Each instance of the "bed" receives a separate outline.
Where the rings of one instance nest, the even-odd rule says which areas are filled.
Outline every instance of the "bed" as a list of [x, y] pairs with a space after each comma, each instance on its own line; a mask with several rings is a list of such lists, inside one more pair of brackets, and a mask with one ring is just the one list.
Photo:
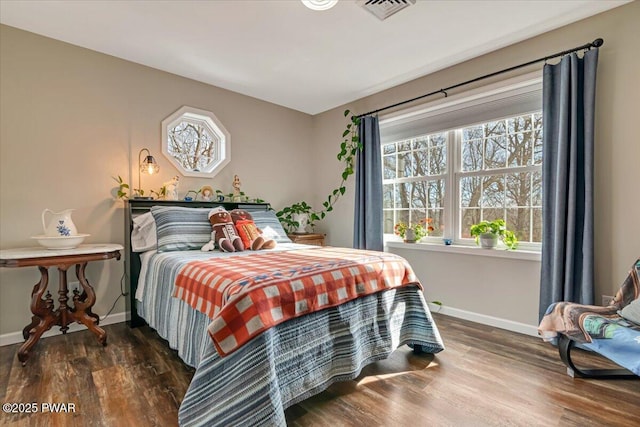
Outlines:
[[[407, 262], [392, 254], [362, 252], [356, 255], [346, 249], [320, 248], [290, 243], [267, 204], [250, 204], [191, 202], [166, 202], [131, 200], [126, 204], [126, 249], [129, 291], [130, 326], [135, 327], [146, 322], [178, 352], [179, 358], [197, 370], [179, 409], [179, 425], [286, 425], [284, 409], [324, 390], [334, 382], [355, 378], [366, 364], [386, 358], [400, 345], [411, 345], [416, 352], [436, 353], [445, 349], [438, 330], [432, 319], [421, 288], [409, 266], [400, 279], [378, 280], [370, 290], [355, 286], [362, 295], [342, 300], [339, 273], [330, 272], [336, 283], [328, 279], [325, 271], [314, 276], [313, 268], [324, 269], [324, 260], [341, 266], [343, 274], [350, 269], [354, 257], [361, 257], [377, 265], [383, 260], [394, 263]], [[309, 297], [306, 287], [302, 292], [308, 297], [306, 303], [290, 303], [282, 296], [282, 310], [261, 328], [255, 327], [253, 318], [240, 327], [246, 333], [233, 335], [233, 345], [229, 346], [229, 336], [216, 337], [223, 328], [214, 325], [225, 316], [234, 301], [243, 313], [250, 312], [239, 301], [234, 290], [213, 318], [206, 314], [205, 304], [196, 298], [186, 299], [180, 293], [186, 277], [205, 276], [207, 274], [188, 274], [189, 268], [210, 268], [208, 277], [228, 266], [249, 265], [248, 270], [275, 262], [287, 263], [290, 257], [313, 258], [313, 264], [295, 270], [296, 277], [317, 281], [322, 273], [331, 296], [316, 310], [308, 310], [307, 303], [321, 299], [316, 295]], [[215, 206], [223, 206], [228, 210], [239, 208], [252, 212], [257, 225], [278, 241], [277, 248], [268, 251], [229, 253], [200, 251], [208, 221], [201, 221], [202, 214]], [[132, 248], [131, 231], [140, 224], [135, 220], [153, 209], [157, 239], [156, 246], [137, 253]], [[185, 215], [185, 207], [189, 208], [186, 222], [172, 217], [171, 211]], [[247, 289], [261, 288], [259, 283], [248, 285], [241, 292], [249, 296]], [[233, 317], [225, 317], [228, 325], [239, 321]], [[267, 311], [271, 314], [279, 309], [270, 304]], [[265, 274], [258, 274], [256, 281], [267, 280]], [[361, 270], [370, 273], [370, 267]]]

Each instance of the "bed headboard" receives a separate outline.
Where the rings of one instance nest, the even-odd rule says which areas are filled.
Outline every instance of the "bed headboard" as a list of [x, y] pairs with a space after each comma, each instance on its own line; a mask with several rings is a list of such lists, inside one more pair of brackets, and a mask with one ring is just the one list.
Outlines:
[[136, 308], [135, 296], [141, 265], [139, 254], [132, 251], [131, 246], [131, 232], [133, 229], [133, 218], [139, 215], [150, 211], [151, 207], [156, 206], [174, 206], [209, 209], [221, 206], [227, 210], [242, 209], [249, 211], [265, 211], [271, 209], [270, 204], [266, 203], [222, 202], [188, 201], [171, 201], [159, 200], [131, 199], [125, 201], [125, 249], [126, 297], [126, 309], [130, 314], [127, 320], [127, 324], [131, 327], [137, 327], [145, 324], [145, 320], [138, 316]]

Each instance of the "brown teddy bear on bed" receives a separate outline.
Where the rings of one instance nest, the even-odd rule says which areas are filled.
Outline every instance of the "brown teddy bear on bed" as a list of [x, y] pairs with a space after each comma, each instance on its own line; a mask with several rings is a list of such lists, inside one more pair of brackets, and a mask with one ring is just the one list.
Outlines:
[[209, 220], [212, 226], [212, 240], [206, 244], [200, 249], [203, 251], [212, 251], [217, 244], [221, 251], [228, 252], [243, 251], [245, 248], [243, 243], [233, 223], [230, 213], [221, 207], [216, 207], [208, 213]]
[[262, 236], [262, 232], [256, 225], [250, 213], [244, 210], [239, 209], [235, 209], [230, 212], [234, 224], [243, 243], [246, 248], [251, 248], [251, 250], [271, 249], [276, 246], [276, 241], [272, 239], [266, 239]]

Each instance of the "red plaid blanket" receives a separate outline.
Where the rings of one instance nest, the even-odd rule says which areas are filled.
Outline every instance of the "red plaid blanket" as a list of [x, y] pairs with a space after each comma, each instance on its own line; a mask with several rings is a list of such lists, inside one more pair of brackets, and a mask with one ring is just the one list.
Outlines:
[[279, 252], [262, 252], [245, 256], [229, 257], [190, 262], [182, 268], [177, 277], [174, 295], [213, 319], [208, 331], [220, 355], [227, 355], [260, 333], [286, 320], [338, 305], [359, 297], [392, 288], [412, 284], [420, 285], [411, 267], [402, 257], [389, 253], [339, 248], [324, 248]]

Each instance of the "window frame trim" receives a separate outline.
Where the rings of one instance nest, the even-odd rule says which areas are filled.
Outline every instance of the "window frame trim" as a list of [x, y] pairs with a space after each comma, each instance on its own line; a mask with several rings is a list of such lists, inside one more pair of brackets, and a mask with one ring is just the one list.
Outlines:
[[[426, 116], [453, 112], [468, 107], [478, 106], [504, 97], [538, 90], [542, 93], [542, 76], [540, 72], [532, 72], [491, 84], [479, 87], [437, 100], [421, 104], [410, 108], [399, 110], [380, 116], [379, 121], [380, 126], [401, 121], [410, 121]], [[486, 175], [493, 173], [513, 173], [513, 168], [503, 168], [488, 170], [463, 172], [461, 163], [462, 133], [456, 129], [449, 129], [435, 130], [430, 133], [447, 133], [447, 152], [446, 173], [421, 177], [411, 177], [395, 178], [394, 183], [399, 180], [416, 181], [441, 179], [444, 174], [445, 184], [449, 190], [445, 192], [444, 202], [445, 212], [444, 216], [445, 226], [442, 237], [427, 236], [423, 241], [428, 244], [440, 243], [444, 238], [452, 239], [454, 245], [465, 247], [476, 246], [474, 240], [460, 237], [461, 233], [461, 211], [459, 182], [462, 176]], [[541, 252], [541, 243], [533, 242], [519, 242], [518, 248], [526, 251]], [[384, 242], [401, 242], [395, 234], [384, 233]], [[516, 167], [520, 171], [525, 172], [527, 168], [538, 171], [541, 166], [530, 165]], [[507, 117], [497, 117], [490, 120], [500, 120]], [[463, 126], [474, 126], [473, 122]]]
[[[213, 112], [189, 106], [183, 106], [161, 121], [161, 142], [162, 152], [167, 159], [183, 176], [213, 178], [231, 161], [231, 136], [229, 132]], [[169, 133], [168, 129], [174, 127], [183, 121], [195, 124], [203, 122], [213, 131], [215, 137], [219, 138], [217, 150], [220, 159], [208, 165], [204, 170], [198, 171], [185, 169], [176, 158], [169, 153], [168, 140]]]

